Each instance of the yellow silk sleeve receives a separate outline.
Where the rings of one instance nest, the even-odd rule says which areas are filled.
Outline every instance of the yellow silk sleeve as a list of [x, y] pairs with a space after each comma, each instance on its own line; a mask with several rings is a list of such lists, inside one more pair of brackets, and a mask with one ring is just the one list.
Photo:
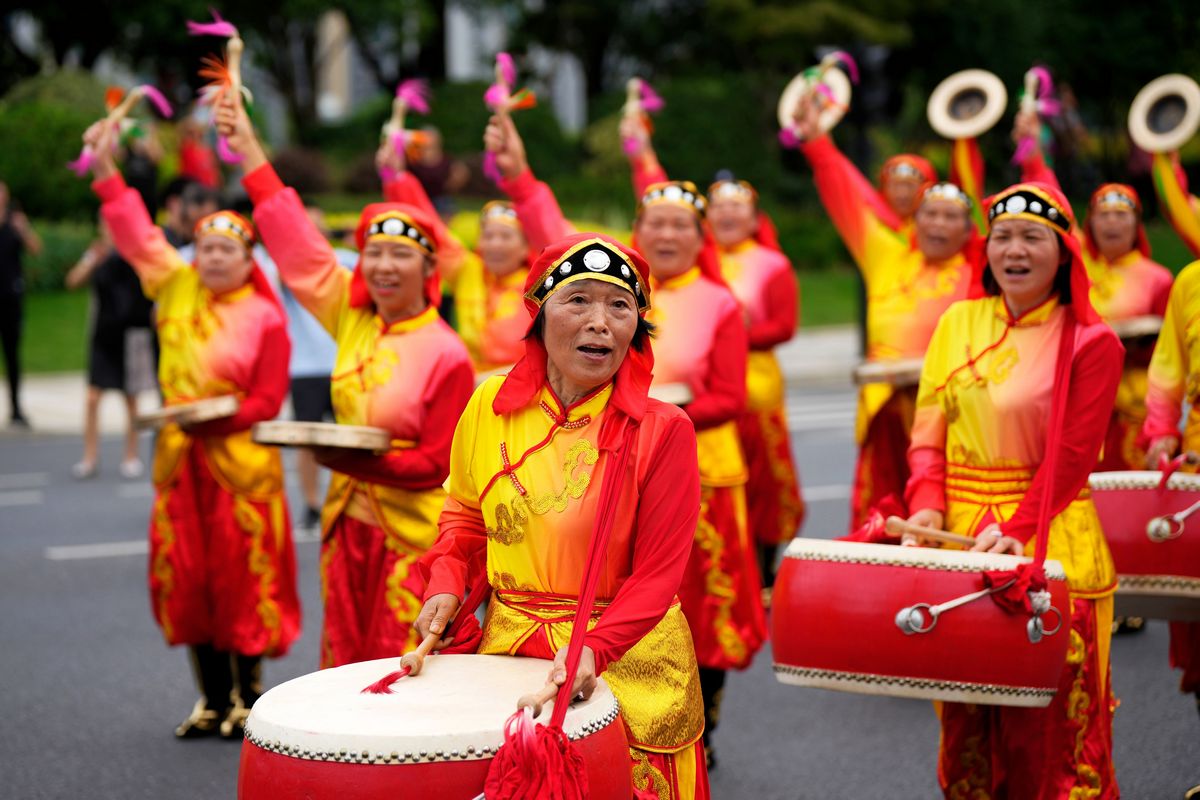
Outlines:
[[480, 493], [482, 488], [478, 485], [475, 467], [475, 455], [481, 426], [494, 417], [491, 408], [491, 404], [504, 378], [497, 376], [486, 381], [475, 390], [456, 427], [451, 449], [450, 470], [446, 485], [449, 495], [465, 506], [476, 510], [480, 508]]

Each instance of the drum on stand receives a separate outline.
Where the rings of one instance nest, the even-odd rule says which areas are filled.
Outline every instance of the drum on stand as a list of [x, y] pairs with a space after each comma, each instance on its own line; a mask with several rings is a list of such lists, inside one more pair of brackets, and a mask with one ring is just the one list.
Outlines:
[[[394, 682], [391, 694], [362, 694], [360, 690], [399, 667], [399, 658], [355, 663], [306, 675], [269, 690], [255, 704], [246, 725], [238, 782], [239, 800], [271, 800], [282, 797], [303, 797], [309, 800], [357, 800], [416, 797], [443, 800], [471, 800], [482, 793], [490, 762], [503, 740], [502, 726], [516, 708], [517, 698], [543, 687], [551, 662], [542, 659], [476, 655], [436, 655], [427, 659], [420, 674]], [[632, 795], [628, 745], [616, 698], [601, 677], [591, 699], [571, 705], [563, 728], [586, 763], [590, 794], [596, 800], [628, 800]], [[553, 706], [549, 703], [538, 720], [547, 723]]]
[[390, 432], [383, 428], [322, 422], [280, 421], [257, 422], [252, 429], [252, 437], [255, 442], [265, 445], [299, 447], [333, 447], [380, 452], [390, 449], [392, 442]]
[[997, 705], [1045, 707], [1057, 691], [1069, 643], [1069, 601], [1065, 575], [1058, 561], [1044, 562], [1049, 584], [1049, 607], [1040, 615], [1008, 613], [983, 592], [983, 572], [1012, 570], [1031, 559], [1007, 555], [827, 540], [794, 539], [788, 547], [777, 576], [772, 599], [772, 638], [777, 679], [785, 683], [866, 694]]
[[135, 421], [135, 426], [139, 428], [160, 428], [170, 423], [187, 424], [200, 423], [235, 415], [240, 408], [240, 399], [234, 395], [223, 395], [189, 402], [168, 405], [154, 411], [139, 414]]
[[1157, 337], [1161, 329], [1163, 321], [1162, 317], [1154, 315], [1144, 315], [1118, 320], [1113, 320], [1108, 324], [1122, 341], [1126, 341]]
[[1200, 621], [1200, 518], [1193, 518], [1200, 502], [1200, 475], [1172, 473], [1161, 491], [1162, 473], [1155, 471], [1118, 471], [1091, 474], [1089, 481], [1093, 498], [1118, 576], [1118, 586], [1114, 599], [1114, 612], [1119, 615], [1186, 621]]
[[877, 383], [887, 383], [901, 388], [914, 387], [919, 384], [923, 365], [923, 358], [888, 361], [871, 361], [861, 364], [853, 370], [852, 376], [855, 385], [861, 385]]

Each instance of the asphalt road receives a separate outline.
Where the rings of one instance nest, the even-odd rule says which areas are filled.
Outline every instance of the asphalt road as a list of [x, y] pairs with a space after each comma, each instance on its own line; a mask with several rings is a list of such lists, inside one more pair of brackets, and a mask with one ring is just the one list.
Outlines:
[[[238, 745], [220, 741], [176, 742], [171, 729], [188, 713], [195, 697], [184, 651], [165, 648], [151, 618], [146, 591], [144, 543], [150, 498], [149, 482], [124, 482], [115, 476], [117, 442], [104, 442], [107, 470], [96, 480], [75, 484], [68, 474], [80, 447], [73, 437], [0, 436], [0, 639], [0, 798], [232, 798], [236, 791]], [[763, 651], [748, 671], [731, 676], [716, 741], [720, 763], [711, 780], [715, 798], [926, 798], [936, 796], [935, 769], [937, 726], [930, 704], [788, 687], [774, 681], [769, 651]], [[1166, 665], [1166, 624], [1152, 622], [1143, 634], [1116, 638], [1113, 649], [1114, 684], [1121, 702], [1114, 731], [1118, 777], [1126, 798], [1177, 798], [1200, 778], [1200, 724], [1192, 700], [1177, 693], [1177, 676]], [[810, 509], [805, 535], [829, 539], [844, 529], [852, 459], [851, 402], [847, 391], [826, 391], [794, 399], [789, 415]], [[320, 613], [315, 542], [297, 543], [305, 618], [304, 634], [287, 658], [268, 664], [265, 677], [269, 686], [316, 669]]]

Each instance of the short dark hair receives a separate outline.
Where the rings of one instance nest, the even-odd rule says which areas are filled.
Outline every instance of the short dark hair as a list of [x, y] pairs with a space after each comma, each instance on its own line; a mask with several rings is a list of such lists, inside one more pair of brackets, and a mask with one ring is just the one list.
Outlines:
[[[631, 346], [639, 352], [643, 352], [647, 341], [656, 335], [656, 326], [643, 317], [639, 315], [636, 329], [631, 341]], [[544, 342], [545, 316], [544, 309], [540, 308], [525, 338], [535, 337]]]
[[[1054, 235], [1059, 248], [1060, 260], [1058, 270], [1054, 279], [1054, 290], [1058, 295], [1061, 304], [1068, 305], [1072, 304], [1071, 287], [1071, 274], [1073, 253], [1066, 245], [1060, 234], [1055, 231]], [[990, 263], [985, 263], [982, 278], [982, 283], [985, 293], [989, 296], [998, 296], [1002, 294], [999, 284], [992, 271]]]

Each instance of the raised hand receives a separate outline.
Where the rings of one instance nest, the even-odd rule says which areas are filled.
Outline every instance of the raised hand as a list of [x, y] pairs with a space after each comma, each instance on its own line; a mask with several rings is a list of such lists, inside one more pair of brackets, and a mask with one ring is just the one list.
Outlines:
[[496, 114], [490, 118], [484, 134], [484, 145], [487, 152], [495, 154], [496, 164], [504, 178], [510, 180], [515, 178], [529, 168], [524, 144], [510, 116], [506, 114]]
[[114, 147], [118, 133], [118, 123], [110, 122], [106, 117], [90, 125], [83, 135], [84, 144], [92, 150], [94, 157], [91, 164], [92, 173], [97, 180], [104, 180], [118, 173], [114, 158]]
[[253, 171], [267, 162], [267, 158], [239, 96], [227, 91], [217, 106], [215, 120], [218, 133], [225, 138], [230, 150], [243, 158], [242, 166], [246, 174]]

